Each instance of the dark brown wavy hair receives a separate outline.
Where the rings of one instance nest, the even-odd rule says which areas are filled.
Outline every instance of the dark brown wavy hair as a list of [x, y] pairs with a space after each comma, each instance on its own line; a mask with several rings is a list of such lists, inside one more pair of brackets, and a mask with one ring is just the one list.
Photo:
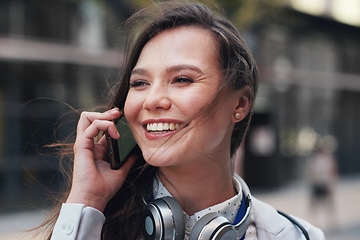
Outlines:
[[[127, 50], [121, 76], [113, 98], [108, 108], [117, 107], [123, 112], [125, 102], [129, 88], [129, 81], [131, 73], [137, 62], [140, 54], [146, 43], [156, 35], [165, 30], [172, 29], [182, 26], [193, 26], [205, 29], [214, 34], [219, 47], [218, 54], [224, 78], [222, 89], [240, 89], [247, 85], [251, 90], [250, 98], [251, 104], [249, 114], [240, 122], [235, 125], [232, 135], [230, 153], [232, 157], [243, 140], [247, 132], [252, 114], [252, 106], [256, 95], [258, 82], [257, 69], [254, 59], [246, 44], [234, 26], [218, 11], [213, 11], [204, 5], [194, 1], [166, 1], [153, 4], [137, 12], [126, 22], [125, 26], [132, 26], [131, 33], [128, 38]], [[152, 185], [157, 169], [146, 164], [139, 149], [137, 150], [139, 159], [133, 167], [120, 191], [109, 201], [104, 212], [106, 219], [102, 232], [102, 239], [141, 239], [141, 215], [145, 204], [143, 200], [152, 190]], [[65, 192], [54, 210], [52, 218], [44, 225], [50, 233], [54, 225], [61, 207], [61, 203], [66, 201], [69, 192]], [[219, 98], [215, 98], [213, 102], [208, 104], [207, 108], [211, 108]], [[64, 153], [74, 154], [65, 146]], [[67, 175], [71, 176], [68, 169], [64, 169]], [[69, 191], [72, 180], [69, 176]]]

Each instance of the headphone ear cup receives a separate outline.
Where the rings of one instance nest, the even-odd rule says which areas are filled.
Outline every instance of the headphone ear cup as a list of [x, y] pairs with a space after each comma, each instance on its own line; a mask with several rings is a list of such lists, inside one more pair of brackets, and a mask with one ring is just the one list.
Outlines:
[[[175, 231], [175, 235], [174, 240], [183, 240], [185, 236], [185, 227], [184, 214], [183, 210], [181, 206], [175, 198], [169, 197], [166, 197], [162, 198], [167, 204], [171, 210], [172, 214], [172, 220], [171, 224]], [[174, 234], [174, 231], [171, 231], [171, 235]], [[165, 237], [164, 239], [169, 239]]]
[[183, 240], [185, 233], [185, 225], [183, 217], [183, 211], [180, 205], [174, 198], [168, 197], [156, 199], [146, 206], [143, 223], [143, 234], [146, 240], [157, 240], [166, 239]]
[[189, 240], [237, 240], [237, 235], [233, 225], [223, 216], [219, 213], [210, 213], [205, 215], [197, 221], [192, 230], [189, 237]]

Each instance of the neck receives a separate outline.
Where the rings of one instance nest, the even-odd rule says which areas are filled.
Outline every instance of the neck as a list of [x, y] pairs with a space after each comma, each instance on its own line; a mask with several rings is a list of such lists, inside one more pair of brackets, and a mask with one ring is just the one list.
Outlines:
[[163, 167], [159, 169], [159, 179], [164, 185], [174, 198], [176, 198], [186, 213], [190, 216], [199, 211], [222, 202], [234, 196], [236, 192], [233, 185], [232, 170], [229, 161], [223, 161], [207, 160], [205, 166], [204, 163], [190, 166], [174, 167]]

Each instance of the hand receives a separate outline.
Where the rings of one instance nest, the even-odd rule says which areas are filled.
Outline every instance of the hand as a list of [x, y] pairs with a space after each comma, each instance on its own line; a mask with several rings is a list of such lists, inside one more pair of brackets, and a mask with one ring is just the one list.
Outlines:
[[130, 156], [126, 163], [118, 170], [114, 170], [110, 168], [110, 164], [104, 160], [107, 150], [107, 143], [104, 136], [97, 142], [93, 141], [100, 131], [107, 131], [113, 139], [118, 139], [120, 136], [112, 120], [120, 117], [120, 111], [116, 108], [103, 113], [91, 112], [83, 112], [80, 117], [77, 128], [77, 134], [74, 146], [74, 167], [72, 187], [66, 203], [82, 203], [86, 206], [91, 206], [103, 212], [107, 203], [116, 193], [121, 187], [128, 173], [135, 161], [135, 156]]

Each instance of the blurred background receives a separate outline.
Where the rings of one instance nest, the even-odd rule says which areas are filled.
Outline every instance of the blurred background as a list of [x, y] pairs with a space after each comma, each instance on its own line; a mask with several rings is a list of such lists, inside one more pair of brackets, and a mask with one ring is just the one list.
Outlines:
[[[260, 70], [260, 85], [251, 128], [246, 142], [235, 158], [235, 170], [245, 178], [255, 196], [286, 212], [299, 216], [324, 229], [327, 239], [360, 240], [360, 138], [360, 23], [360, 0], [217, 0], [227, 15], [241, 32], [255, 57]], [[21, 231], [39, 224], [48, 211], [50, 194], [60, 190], [63, 178], [58, 174], [59, 158], [46, 145], [65, 139], [75, 131], [78, 114], [76, 110], [88, 110], [105, 103], [111, 86], [115, 84], [122, 62], [125, 36], [120, 24], [137, 9], [148, 2], [143, 0], [132, 1], [126, 0], [0, 0], [0, 239], [30, 239]], [[330, 190], [328, 195], [319, 186], [323, 181]]]

